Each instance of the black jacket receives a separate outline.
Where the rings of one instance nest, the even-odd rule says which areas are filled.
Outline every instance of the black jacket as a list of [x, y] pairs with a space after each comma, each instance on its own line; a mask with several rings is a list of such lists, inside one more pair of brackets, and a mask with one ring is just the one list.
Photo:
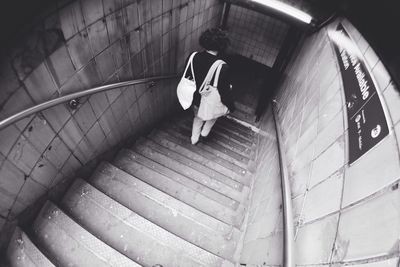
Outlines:
[[[220, 59], [219, 57], [211, 54], [205, 51], [197, 53], [194, 57], [193, 62], [193, 67], [195, 75], [197, 91], [194, 93], [193, 102], [194, 106], [199, 106], [200, 104], [201, 95], [199, 93], [199, 89], [205, 78], [207, 74], [209, 69], [216, 60]], [[230, 80], [231, 80], [229, 68], [228, 64], [223, 64], [220, 74], [217, 87], [221, 97], [221, 101], [232, 113], [234, 110], [234, 106], [233, 95]], [[192, 78], [192, 74], [189, 66], [186, 77]], [[186, 59], [185, 68], [186, 66], [190, 56]], [[214, 77], [211, 82], [212, 85]]]

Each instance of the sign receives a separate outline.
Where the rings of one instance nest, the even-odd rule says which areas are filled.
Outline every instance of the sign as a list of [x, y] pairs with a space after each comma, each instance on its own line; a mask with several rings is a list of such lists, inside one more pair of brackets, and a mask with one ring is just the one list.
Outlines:
[[332, 40], [339, 64], [341, 73], [346, 101], [348, 126], [349, 126], [348, 134], [349, 140], [349, 161], [350, 165], [378, 143], [389, 134], [389, 130], [384, 111], [374, 83], [368, 70], [364, 62], [363, 57], [357, 46], [351, 39], [340, 22], [335, 31], [330, 33], [330, 39]]

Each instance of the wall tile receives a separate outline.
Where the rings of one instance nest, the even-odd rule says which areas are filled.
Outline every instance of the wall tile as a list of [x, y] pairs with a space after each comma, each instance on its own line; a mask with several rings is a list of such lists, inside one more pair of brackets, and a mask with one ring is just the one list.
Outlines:
[[381, 61], [379, 61], [375, 66], [372, 71], [372, 75], [376, 81], [377, 83], [377, 87], [382, 91], [384, 91], [389, 84], [389, 83], [391, 80], [391, 78], [385, 67]]
[[73, 117], [74, 117], [83, 133], [87, 133], [90, 128], [92, 127], [96, 120], [96, 118], [92, 109], [89, 102], [85, 102], [74, 115]]
[[92, 107], [95, 114], [96, 118], [100, 118], [100, 117], [102, 114], [108, 107], [109, 106], [106, 94], [104, 93], [99, 93], [92, 95], [89, 99], [89, 101]]
[[329, 262], [329, 258], [332, 250], [335, 238], [338, 219], [338, 215], [333, 215], [310, 224], [307, 224], [299, 229], [299, 230], [295, 244], [296, 254], [296, 264], [302, 265], [311, 264], [324, 263]]
[[344, 133], [343, 119], [343, 114], [341, 111], [318, 135], [316, 140], [315, 141], [315, 156], [319, 155]]
[[76, 92], [81, 91], [84, 87], [77, 74], [76, 74], [66, 82], [60, 89], [61, 93], [64, 95]]
[[[0, 141], [1, 139], [0, 146], [0, 151], [3, 155], [7, 155], [11, 149], [12, 147], [19, 137], [21, 133], [20, 132], [18, 128], [13, 125], [11, 125], [6, 128], [2, 130], [0, 130]], [[1, 160], [0, 163], [1, 165]]]
[[61, 168], [69, 157], [71, 153], [67, 146], [64, 143], [58, 136], [57, 137], [53, 139], [53, 140], [47, 149], [43, 154], [47, 160], [48, 159], [57, 169], [61, 169]]
[[0, 64], [0, 84], [2, 85], [2, 89], [0, 91], [0, 107], [5, 103], [12, 94], [20, 87], [20, 83], [16, 74], [12, 68], [11, 64], [9, 64], [8, 60], [4, 59], [3, 60]]
[[69, 149], [74, 150], [77, 144], [80, 142], [84, 135], [78, 124], [75, 119], [71, 118], [63, 128], [60, 132], [59, 135], [64, 142], [69, 148]]
[[384, 255], [398, 251], [399, 246], [399, 242], [398, 238], [400, 234], [400, 217], [397, 215], [400, 208], [400, 191], [397, 189], [362, 203], [342, 213], [338, 230], [338, 238], [336, 244], [338, 253], [335, 254], [335, 260], [350, 260], [363, 258], [367, 258], [373, 255]]
[[340, 92], [339, 92], [320, 110], [319, 114], [318, 127], [318, 131], [322, 131], [330, 122], [333, 119], [341, 113], [339, 113], [343, 108], [342, 98]]
[[82, 9], [86, 25], [89, 25], [98, 20], [104, 16], [102, 0], [86, 0], [82, 1]]
[[22, 186], [25, 180], [25, 176], [23, 172], [21, 171], [14, 165], [8, 160], [5, 160], [1, 166], [0, 173], [0, 191], [5, 191], [9, 193], [10, 194], [15, 195], [18, 193]]
[[342, 138], [340, 138], [330, 147], [318, 157], [315, 160], [313, 164], [312, 174], [310, 180], [310, 188], [327, 178], [344, 165], [344, 142]]
[[78, 71], [76, 75], [78, 79], [83, 86], [83, 88], [88, 89], [94, 87], [99, 86], [102, 84], [102, 80], [100, 75], [98, 71], [97, 70], [98, 68], [96, 62], [93, 60], [89, 62], [89, 64], [84, 67], [80, 70]]
[[59, 87], [65, 83], [70, 77], [72, 77], [75, 72], [75, 69], [73, 65], [67, 49], [65, 46], [61, 46], [61, 47], [51, 54], [47, 60], [48, 65], [50, 70], [52, 73], [55, 80]]
[[112, 109], [110, 108], [108, 108], [99, 119], [99, 122], [102, 128], [103, 132], [107, 135], [109, 135], [109, 134], [114, 128], [113, 129], [115, 119], [112, 113]]
[[398, 266], [399, 258], [394, 258], [390, 259], [376, 262], [372, 262], [363, 264], [357, 264], [351, 266], [358, 267], [396, 267]]
[[15, 200], [15, 196], [12, 195], [5, 192], [0, 188], [0, 215], [4, 217], [7, 217], [13, 204]]
[[348, 205], [371, 194], [388, 185], [400, 177], [400, 164], [397, 145], [396, 147], [396, 141], [393, 135], [388, 135], [382, 142], [372, 149], [349, 167], [346, 171], [345, 185], [343, 199], [343, 207]]
[[56, 134], [53, 130], [48, 124], [47, 121], [36, 116], [31, 122], [23, 133], [24, 135], [29, 141], [37, 150], [38, 151], [44, 151], [55, 136]]
[[93, 24], [88, 27], [87, 30], [89, 36], [91, 47], [93, 52], [93, 56], [98, 54], [106, 48], [109, 44], [109, 40], [108, 36], [106, 23], [102, 20], [99, 20]]
[[107, 48], [95, 58], [96, 64], [97, 67], [101, 74], [103, 81], [104, 81], [108, 80], [110, 76], [114, 74], [115, 70], [115, 66], [111, 48]]
[[42, 112], [46, 120], [56, 132], [59, 132], [69, 118], [70, 118], [71, 114], [70, 112], [64, 104], [60, 104], [58, 105], [53, 107]]
[[384, 98], [384, 102], [385, 102], [390, 114], [391, 120], [392, 118], [392, 123], [395, 124], [399, 121], [400, 121], [400, 94], [398, 90], [393, 82], [391, 82], [384, 92], [383, 94]]
[[140, 25], [142, 25], [147, 22], [152, 18], [151, 1], [138, 1], [138, 7], [139, 19]]
[[105, 0], [107, 1], [103, 1], [104, 9], [104, 11], [106, 15], [122, 8], [123, 4], [123, 0]]
[[75, 1], [60, 10], [59, 13], [60, 20], [61, 26], [64, 36], [65, 39], [67, 40], [74, 35], [80, 31], [85, 27], [82, 13], [80, 3], [79, 1]]
[[320, 184], [312, 188], [307, 194], [304, 208], [303, 215], [305, 222], [314, 220], [322, 217], [330, 213], [340, 210], [340, 204], [342, 192], [343, 184], [343, 171], [339, 171], [329, 178]]
[[138, 7], [136, 0], [133, 4], [126, 6], [126, 7], [123, 11], [124, 13], [125, 11], [124, 16], [126, 32], [128, 33], [133, 31], [139, 27], [139, 24]]
[[33, 102], [27, 93], [23, 88], [20, 88], [12, 95], [4, 105], [1, 111], [0, 116], [1, 119], [5, 119], [5, 118], [23, 110], [27, 108], [31, 108], [34, 104]]
[[41, 185], [30, 178], [28, 178], [25, 182], [20, 193], [18, 195], [18, 200], [22, 202], [23, 203], [25, 207], [32, 204], [33, 203], [41, 196], [45, 194], [46, 190], [46, 188]]
[[75, 67], [75, 69], [79, 70], [80, 69], [87, 64], [92, 57], [92, 51], [91, 53], [90, 43], [87, 31], [83, 29], [83, 31], [76, 35], [67, 42], [67, 47], [71, 57], [71, 59]]
[[121, 10], [114, 13], [113, 13], [106, 17], [106, 21], [109, 39], [111, 44], [118, 40], [119, 39], [124, 35], [125, 31], [124, 24], [124, 20], [122, 11]]
[[53, 179], [55, 178], [58, 172], [56, 168], [45, 158], [40, 158], [39, 160], [32, 171], [30, 177], [43, 186], [49, 188]]
[[29, 93], [35, 101], [36, 103], [40, 103], [50, 99], [51, 97], [57, 90], [56, 86], [48, 70], [46, 64], [42, 63], [23, 81]]
[[117, 41], [111, 48], [112, 54], [114, 58], [115, 65], [117, 69], [121, 68], [124, 65], [129, 61], [129, 49], [124, 39]]
[[305, 167], [291, 175], [289, 179], [290, 179], [292, 197], [295, 197], [303, 194], [306, 192], [308, 183], [309, 181], [311, 170], [311, 164], [307, 164]]
[[40, 154], [28, 141], [23, 135], [21, 135], [17, 142], [13, 147], [8, 157], [10, 161], [26, 174], [29, 174], [31, 170], [35, 165], [40, 156]]
[[103, 142], [105, 138], [105, 136], [102, 129], [101, 128], [99, 123], [97, 121], [93, 126], [88, 132], [86, 136], [88, 140], [88, 141], [92, 146], [96, 148], [100, 148], [100, 147]]

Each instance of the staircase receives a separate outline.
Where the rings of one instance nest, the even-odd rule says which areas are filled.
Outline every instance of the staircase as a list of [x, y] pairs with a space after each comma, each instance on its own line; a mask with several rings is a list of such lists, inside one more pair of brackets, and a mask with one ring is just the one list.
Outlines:
[[231, 119], [219, 118], [208, 139], [194, 146], [190, 144], [191, 116], [186, 115], [162, 125], [147, 136], [136, 141], [133, 147], [121, 150], [112, 162], [102, 162], [88, 180], [76, 179], [60, 203], [56, 204], [49, 201], [45, 204], [29, 229], [16, 229], [7, 251], [9, 266], [162, 266], [166, 267], [211, 266], [232, 266], [237, 262], [238, 248], [243, 232], [244, 219], [249, 202], [251, 179], [251, 172], [254, 167], [256, 144], [256, 134], [248, 128]]

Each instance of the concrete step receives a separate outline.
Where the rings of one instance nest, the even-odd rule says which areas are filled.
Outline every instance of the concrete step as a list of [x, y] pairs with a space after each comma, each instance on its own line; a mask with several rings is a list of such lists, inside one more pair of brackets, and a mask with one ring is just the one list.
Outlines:
[[42, 209], [35, 221], [33, 227], [35, 238], [40, 246], [44, 249], [46, 253], [57, 266], [94, 266], [98, 267], [107, 266], [132, 266], [134, 267], [141, 266], [136, 263], [109, 246], [101, 241], [78, 224], [69, 217], [60, 209], [51, 202], [47, 202]]
[[228, 130], [241, 136], [244, 138], [248, 139], [250, 141], [254, 141], [254, 139], [257, 135], [257, 133], [255, 132], [250, 128], [244, 125], [243, 125], [236, 121], [227, 117], [223, 117], [219, 119], [218, 120], [216, 124], [217, 126], [220, 125], [222, 126]]
[[237, 101], [233, 104], [235, 104], [236, 109], [240, 110], [243, 113], [250, 115], [255, 115], [255, 108], [251, 106], [249, 106], [245, 104], [238, 101]]
[[256, 118], [256, 115], [254, 114], [250, 114], [239, 109], [236, 109], [235, 112], [228, 114], [231, 116], [240, 120], [248, 123], [252, 125], [257, 125], [259, 124], [255, 122]]
[[[207, 139], [204, 143], [210, 143], [211, 146], [221, 146], [238, 154], [250, 160], [255, 159], [255, 154], [256, 148], [255, 143], [248, 141], [240, 137], [232, 138], [230, 132], [224, 129], [214, 126]], [[183, 120], [177, 123], [177, 124], [185, 129], [190, 136], [192, 126], [192, 122], [188, 120]], [[236, 139], [242, 139], [240, 141]]]
[[[230, 140], [251, 148], [254, 144], [255, 139], [256, 135], [250, 128], [244, 130], [235, 126], [237, 124], [227, 123], [224, 121], [232, 121], [223, 117], [223, 118], [219, 118], [213, 127], [211, 133], [216, 132], [221, 135]], [[177, 122], [181, 121], [188, 125], [191, 130], [193, 122], [193, 115], [186, 115], [172, 120], [172, 121]]]
[[203, 148], [205, 146], [197, 145], [191, 145], [190, 138], [170, 129], [156, 129], [156, 134], [168, 135], [168, 139], [179, 145], [184, 147], [189, 150], [202, 156], [228, 169], [234, 173], [238, 175], [244, 176], [249, 173], [246, 169], [231, 162], [219, 157], [216, 155]]
[[90, 183], [107, 195], [141, 216], [178, 236], [217, 255], [227, 258], [231, 257], [240, 237], [240, 231], [236, 228], [204, 213], [172, 197], [128, 174], [116, 167], [108, 163], [102, 163], [96, 170], [90, 179]]
[[230, 163], [220, 159], [214, 155], [195, 146], [191, 145], [191, 144], [176, 137], [167, 132], [161, 130], [157, 130], [149, 134], [148, 138], [160, 145], [181, 155], [181, 157], [185, 157], [204, 166], [217, 172], [245, 186], [249, 186], [251, 182], [249, 175], [245, 173], [241, 173], [239, 168], [239, 173], [234, 171], [231, 169], [232, 165]]
[[18, 227], [17, 227], [14, 232], [9, 244], [6, 254], [7, 260], [10, 266], [17, 267], [54, 267], [55, 265], [36, 247], [25, 233]]
[[[161, 173], [171, 178], [175, 178], [176, 179], [179, 175], [178, 174], [182, 175], [199, 183], [227, 197], [227, 201], [231, 201], [232, 199], [238, 202], [235, 206], [235, 210], [238, 205], [246, 199], [248, 195], [244, 195], [239, 191], [201, 172], [194, 169], [187, 165], [173, 159], [168, 155], [168, 151], [166, 155], [153, 148], [147, 144], [152, 142], [143, 139], [139, 139], [132, 148], [132, 149], [138, 153], [158, 163], [168, 169], [165, 170], [160, 170]], [[169, 169], [173, 171], [169, 171]]]
[[152, 266], [156, 264], [160, 264], [164, 266], [220, 266], [224, 260], [217, 256], [178, 237], [139, 215], [117, 202], [87, 183], [82, 180], [77, 180], [63, 199], [62, 204], [66, 211], [81, 225], [108, 244], [126, 256], [145, 266]]
[[[231, 150], [227, 149], [222, 146], [205, 142], [199, 142], [196, 146], [192, 145], [193, 147], [197, 147], [210, 153], [215, 155], [218, 158], [227, 162], [229, 162], [234, 171], [239, 170], [239, 173], [247, 173], [247, 167], [249, 163], [249, 159], [244, 157], [241, 155], [236, 153]], [[170, 133], [181, 140], [190, 144], [190, 131], [187, 130], [177, 125], [170, 125], [161, 129], [169, 133]]]
[[[142, 156], [131, 151], [124, 150], [120, 152], [113, 162], [115, 166], [128, 173], [171, 196], [172, 196], [193, 207], [228, 224], [240, 227], [244, 214], [244, 208], [239, 205], [236, 212], [233, 207], [222, 204], [219, 202], [207, 196], [212, 192], [200, 184], [196, 183], [196, 188], [194, 189], [188, 186], [194, 186], [195, 182], [189, 179], [178, 177], [179, 181], [174, 180], [158, 172], [154, 169], [150, 167], [150, 168], [142, 164], [146, 159]], [[153, 164], [154, 168], [162, 168], [161, 167], [154, 162]], [[217, 196], [213, 193], [213, 197]]]
[[[205, 185], [204, 185], [193, 179], [176, 172], [169, 168], [160, 164], [157, 162], [133, 150], [123, 149], [125, 150], [121, 150], [114, 161], [115, 165], [137, 177], [133, 172], [132, 168], [136, 167], [140, 168], [140, 165], [150, 170], [150, 174], [156, 177], [152, 179], [147, 178], [143, 178], [145, 182], [151, 183], [153, 179], [157, 179], [158, 175], [162, 176], [156, 182], [157, 185], [162, 187], [167, 188], [168, 192], [173, 192], [176, 188], [180, 188], [184, 187], [213, 201], [226, 208], [228, 208], [234, 211], [238, 210], [240, 203], [237, 201], [224, 195]], [[130, 168], [125, 166], [129, 164], [133, 164]], [[137, 178], [140, 178], [144, 173]]]
[[228, 176], [216, 171], [214, 166], [209, 167], [205, 164], [201, 162], [196, 161], [179, 153], [179, 149], [177, 149], [175, 144], [167, 140], [156, 135], [143, 139], [146, 145], [159, 152], [167, 156], [172, 159], [181, 163], [204, 174], [213, 179], [219, 181], [246, 195], [250, 189], [239, 182], [232, 179]]

